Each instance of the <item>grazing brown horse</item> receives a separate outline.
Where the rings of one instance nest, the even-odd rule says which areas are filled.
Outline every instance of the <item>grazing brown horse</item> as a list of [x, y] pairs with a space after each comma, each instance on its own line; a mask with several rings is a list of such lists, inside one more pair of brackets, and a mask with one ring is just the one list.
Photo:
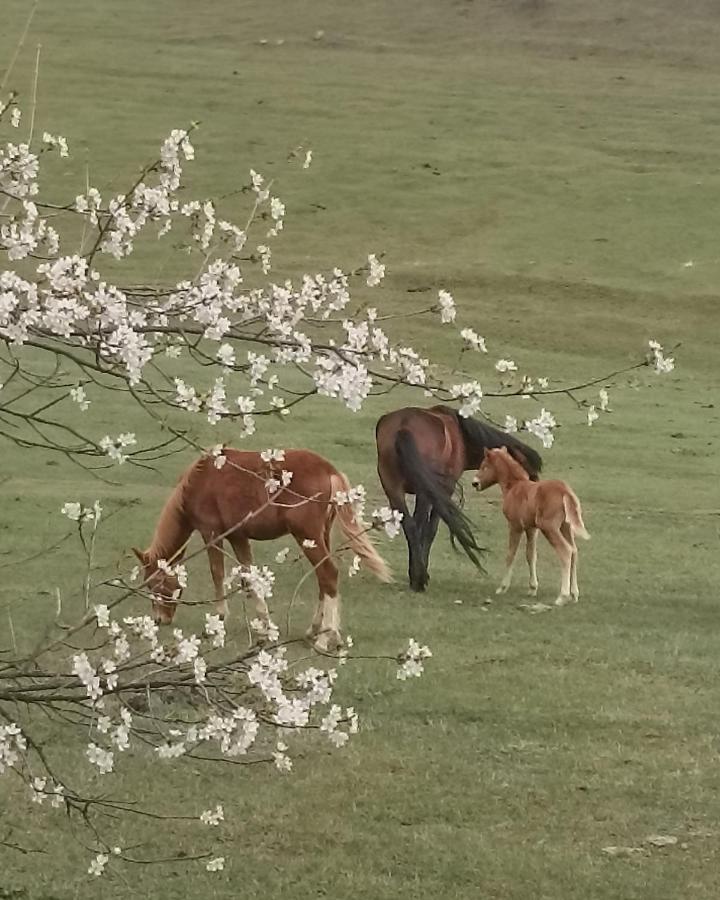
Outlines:
[[[394, 411], [381, 417], [376, 426], [379, 477], [391, 506], [403, 514], [402, 524], [409, 550], [409, 583], [414, 591], [424, 591], [429, 580], [428, 569], [430, 549], [435, 538], [440, 518], [447, 524], [453, 542], [457, 541], [474, 563], [480, 567], [480, 554], [484, 551], [476, 542], [470, 522], [452, 498], [458, 480], [464, 471], [478, 468], [486, 448], [506, 446], [525, 467], [531, 478], [537, 478], [542, 462], [540, 455], [512, 435], [504, 432], [487, 423], [460, 416], [456, 410], [445, 406], [436, 406], [429, 409], [410, 407]], [[414, 494], [416, 498], [414, 513], [410, 515], [405, 498], [405, 494]]]
[[[307, 450], [286, 450], [282, 460], [266, 461], [256, 452], [224, 448], [225, 465], [218, 469], [212, 458], [204, 457], [194, 463], [185, 471], [163, 509], [150, 546], [146, 551], [133, 550], [143, 564], [145, 581], [153, 592], [153, 610], [158, 624], [171, 624], [181, 591], [177, 577], [158, 564], [162, 560], [173, 565], [182, 559], [190, 536], [198, 530], [206, 545], [215, 592], [217, 612], [224, 616], [227, 610], [224, 589], [225, 564], [222, 546], [224, 538], [229, 542], [239, 562], [244, 566], [252, 565], [251, 540], [270, 540], [291, 534], [314, 568], [319, 588], [319, 602], [308, 633], [318, 649], [325, 651], [341, 644], [338, 587], [338, 570], [331, 557], [330, 540], [331, 529], [336, 518], [351, 547], [373, 574], [383, 581], [392, 580], [387, 565], [377, 552], [349, 504], [338, 505], [334, 500], [336, 493], [350, 490], [348, 479], [321, 456]], [[258, 616], [267, 622], [268, 611], [263, 597], [255, 594]], [[293, 476], [283, 487], [283, 471]]]
[[506, 573], [496, 593], [505, 593], [510, 586], [515, 557], [522, 534], [526, 534], [526, 555], [530, 572], [529, 593], [536, 596], [538, 585], [536, 569], [537, 555], [537, 530], [541, 531], [557, 553], [563, 568], [560, 593], [556, 600], [556, 605], [564, 605], [572, 598], [576, 603], [579, 598], [577, 575], [577, 548], [574, 535], [586, 539], [590, 537], [584, 525], [580, 500], [564, 481], [552, 480], [531, 482], [526, 471], [504, 448], [487, 450], [472, 485], [482, 490], [499, 483], [503, 497], [503, 511], [509, 526], [509, 545]]

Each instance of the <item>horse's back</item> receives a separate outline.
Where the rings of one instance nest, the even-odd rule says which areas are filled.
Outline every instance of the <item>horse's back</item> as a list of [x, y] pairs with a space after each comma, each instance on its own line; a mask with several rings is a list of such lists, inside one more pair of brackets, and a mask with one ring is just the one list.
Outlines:
[[524, 481], [517, 483], [509, 494], [507, 508], [504, 509], [509, 518], [514, 518], [522, 521], [523, 527], [537, 526], [542, 528], [544, 524], [549, 523], [556, 519], [564, 520], [564, 497], [574, 494], [566, 482], [559, 480], [543, 480], [538, 482]]
[[[288, 532], [288, 519], [299, 506], [303, 506], [307, 515], [307, 498], [329, 502], [332, 492], [331, 477], [338, 472], [329, 461], [308, 449], [286, 449], [282, 459], [265, 460], [258, 451], [224, 448], [222, 453], [227, 461], [218, 468], [214, 459], [205, 457], [193, 465], [187, 474], [185, 489], [185, 506], [192, 519], [193, 527], [200, 531], [219, 533], [225, 532], [238, 522], [247, 520], [247, 524], [243, 529], [251, 539], [270, 539]], [[283, 473], [289, 473], [289, 482], [283, 486]]]

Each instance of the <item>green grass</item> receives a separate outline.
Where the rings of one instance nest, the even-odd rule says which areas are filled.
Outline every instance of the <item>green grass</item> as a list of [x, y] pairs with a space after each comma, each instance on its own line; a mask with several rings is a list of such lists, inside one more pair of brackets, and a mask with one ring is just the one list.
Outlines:
[[[377, 586], [366, 577], [344, 584], [344, 621], [361, 652], [394, 652], [411, 632], [435, 652], [426, 679], [400, 686], [390, 668], [348, 667], [340, 694], [362, 712], [363, 731], [343, 753], [309, 752], [288, 780], [268, 773], [149, 767], [120, 777], [121, 785], [153, 801], [200, 809], [222, 798], [228, 815], [225, 872], [212, 877], [184, 867], [130, 872], [131, 882], [86, 883], [86, 851], [27, 806], [27, 842], [45, 844], [48, 857], [22, 856], [0, 848], [0, 897], [178, 897], [494, 898], [510, 900], [717, 898], [720, 819], [717, 723], [718, 448], [717, 322], [720, 120], [716, 109], [720, 20], [712, 4], [549, 2], [328, 2], [87, 2], [62, 0], [41, 6], [12, 83], [28, 94], [36, 42], [42, 43], [38, 126], [68, 136], [75, 157], [55, 166], [51, 189], [64, 197], [80, 190], [87, 159], [93, 184], [121, 189], [170, 128], [201, 118], [192, 187], [217, 196], [239, 187], [251, 165], [273, 177], [289, 211], [277, 258], [282, 274], [358, 263], [368, 251], [385, 251], [389, 274], [382, 301], [397, 311], [411, 308], [441, 284], [456, 293], [463, 321], [487, 337], [493, 358], [511, 356], [526, 370], [570, 379], [631, 363], [648, 338], [681, 343], [676, 374], [611, 392], [613, 412], [590, 430], [569, 403], [552, 404], [562, 422], [557, 447], [547, 454], [547, 473], [569, 479], [583, 500], [592, 541], [580, 549], [580, 605], [532, 617], [520, 608], [524, 575], [506, 598], [485, 606], [501, 573], [505, 534], [496, 496], [468, 497], [468, 508], [491, 551], [487, 580], [453, 554], [443, 533], [433, 552], [431, 590], [419, 598], [404, 588], [404, 547], [398, 542], [383, 547], [400, 577], [394, 587]], [[115, 472], [116, 488], [92, 481], [66, 462], [3, 445], [0, 466], [0, 605], [10, 608], [20, 641], [35, 639], [53, 615], [55, 586], [69, 597], [83, 578], [72, 546], [22, 566], [7, 563], [56, 542], [66, 531], [57, 509], [65, 500], [99, 498], [113, 514], [102, 539], [98, 576], [126, 564], [128, 547], [147, 540], [168, 488], [190, 455], [163, 465], [159, 475], [125, 467]], [[256, 444], [309, 446], [327, 456], [381, 499], [374, 469], [373, 423], [387, 401], [341, 420], [334, 405], [320, 401], [282, 425], [268, 424]], [[98, 435], [119, 421], [149, 442], [153, 431], [131, 408], [113, 399], [87, 413]], [[434, 325], [411, 323], [407, 339], [450, 361], [451, 336]], [[652, 833], [674, 834], [683, 845], [619, 859], [602, 854], [603, 846], [638, 846]], [[4, 0], [0, 60], [8, 58], [28, 4]], [[170, 264], [162, 245], [138, 256], [136, 275], [160, 278]], [[558, 571], [543, 545], [540, 570], [541, 600], [554, 598]], [[287, 167], [284, 157], [300, 143], [313, 148], [316, 162], [306, 174]], [[161, 840], [166, 850], [192, 852], [197, 831], [182, 828]], [[308, 584], [292, 617], [299, 632], [315, 599]], [[211, 596], [203, 559], [191, 569], [192, 591]], [[0, 793], [0, 801], [26, 816], [26, 799]], [[278, 547], [258, 546], [258, 558], [268, 562]], [[150, 836], [142, 827], [125, 838]]]

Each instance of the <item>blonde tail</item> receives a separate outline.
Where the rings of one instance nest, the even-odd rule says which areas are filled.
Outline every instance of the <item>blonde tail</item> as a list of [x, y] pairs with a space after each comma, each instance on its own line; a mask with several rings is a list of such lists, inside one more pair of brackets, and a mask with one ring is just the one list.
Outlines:
[[[383, 582], [391, 582], [393, 578], [388, 566], [373, 545], [362, 522], [358, 521], [350, 503], [336, 506], [339, 524], [352, 549], [363, 561], [370, 572]], [[348, 492], [351, 487], [350, 482], [344, 474], [340, 473], [331, 474], [331, 492], [333, 497], [339, 492]]]
[[590, 540], [590, 535], [587, 531], [583, 522], [581, 505], [579, 500], [573, 491], [568, 488], [567, 492], [563, 497], [563, 503], [566, 519], [570, 525], [574, 533], [579, 537], [586, 540]]

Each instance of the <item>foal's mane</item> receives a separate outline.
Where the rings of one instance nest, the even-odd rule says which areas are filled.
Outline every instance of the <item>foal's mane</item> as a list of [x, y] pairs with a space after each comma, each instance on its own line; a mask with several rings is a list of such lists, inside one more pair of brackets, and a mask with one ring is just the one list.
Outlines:
[[[513, 459], [525, 470], [532, 480], [537, 480], [542, 468], [542, 458], [538, 452], [509, 433], [505, 432], [486, 422], [482, 422], [470, 417], [462, 417], [457, 410], [446, 406], [437, 406], [436, 409], [455, 418], [459, 426], [464, 439], [471, 450], [481, 458], [485, 449], [493, 449], [506, 446]], [[521, 459], [515, 451], [522, 455]]]
[[503, 453], [496, 456], [495, 459], [501, 459], [502, 461], [500, 465], [504, 466], [506, 470], [518, 480], [526, 480], [530, 477], [524, 466], [508, 452], [507, 454]]

